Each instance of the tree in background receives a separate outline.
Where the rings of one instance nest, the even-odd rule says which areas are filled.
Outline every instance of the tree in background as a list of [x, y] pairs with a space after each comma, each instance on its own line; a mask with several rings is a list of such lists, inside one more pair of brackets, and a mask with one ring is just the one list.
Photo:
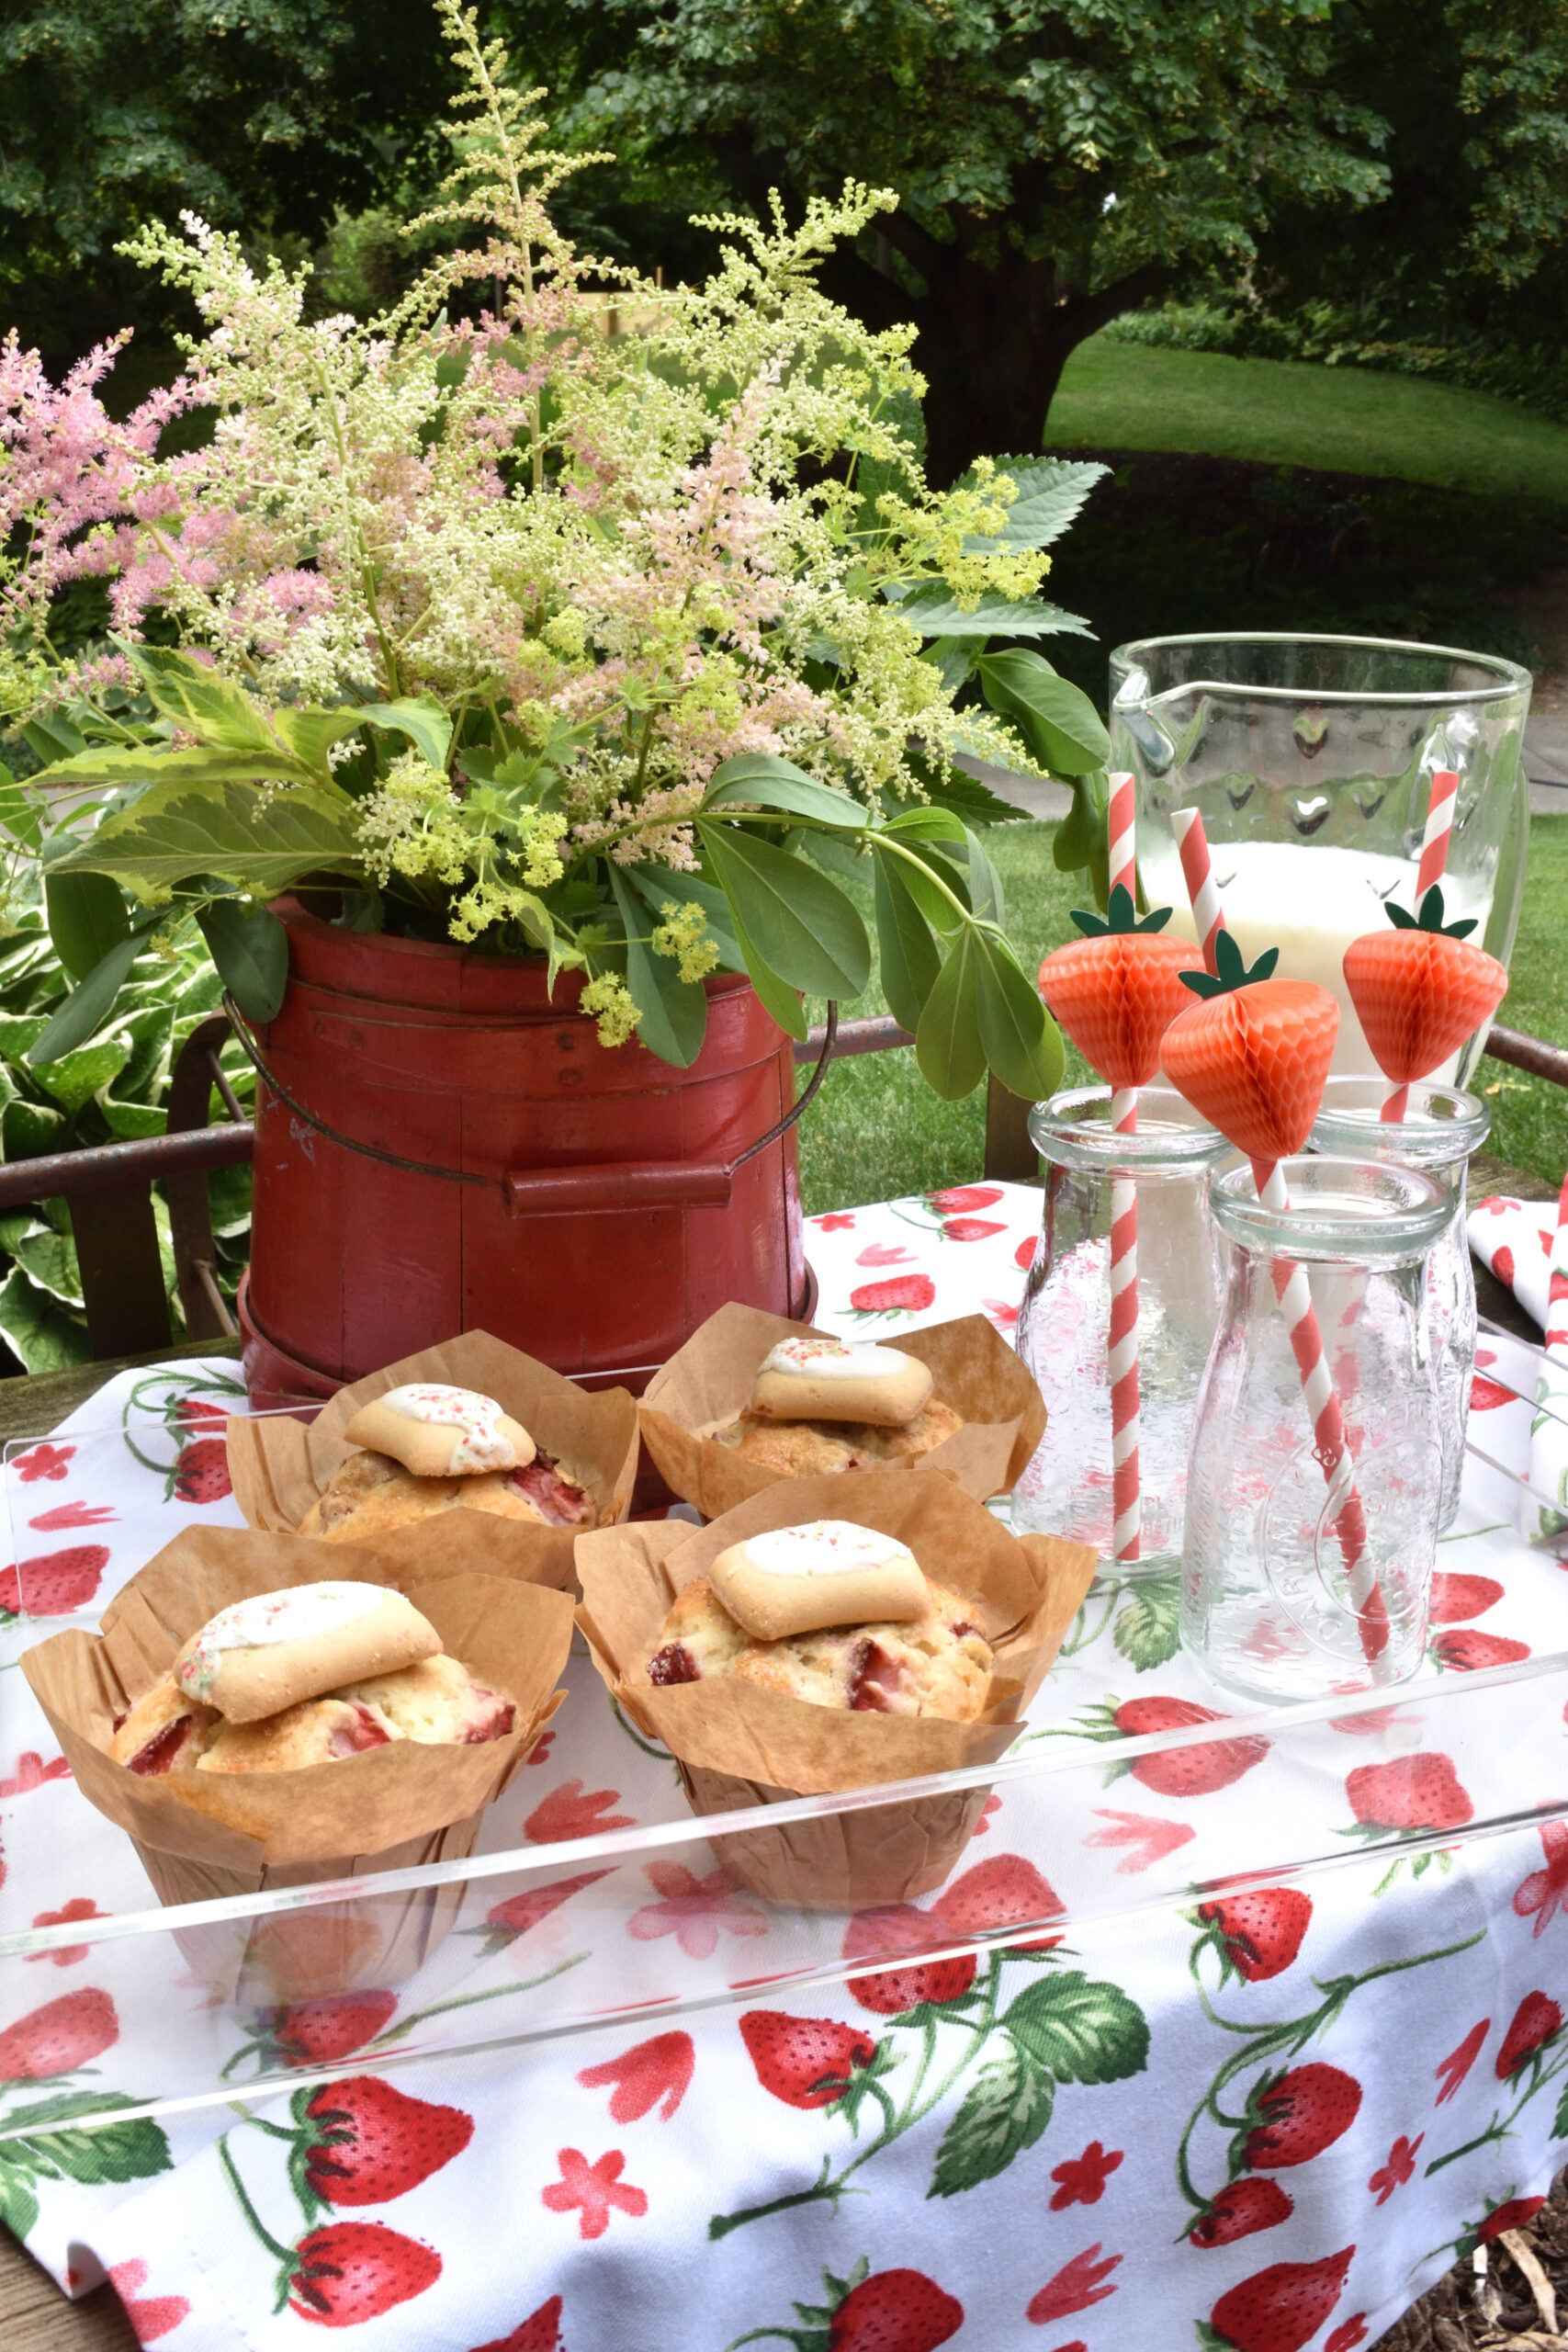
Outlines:
[[[1062, 367], [1077, 344], [1201, 263], [1242, 271], [1280, 207], [1347, 211], [1374, 206], [1385, 192], [1379, 115], [1336, 88], [1331, 0], [566, 0], [584, 24], [575, 63], [589, 75], [577, 112], [597, 141], [718, 166], [739, 194], [759, 209], [774, 184], [798, 200], [854, 178], [897, 188], [901, 208], [837, 266], [831, 290], [870, 324], [918, 323], [931, 478], [951, 481], [979, 451], [1036, 449]], [[523, 53], [534, 28], [548, 42], [563, 19], [559, 0], [510, 0]]]
[[316, 238], [340, 206], [355, 210], [375, 202], [403, 171], [423, 169], [423, 148], [449, 80], [434, 11], [421, 0], [10, 0], [0, 27], [0, 299], [6, 319], [53, 354], [75, 352], [130, 315], [147, 316], [142, 275], [113, 248], [151, 215], [171, 220], [186, 207], [220, 225], [282, 237]]

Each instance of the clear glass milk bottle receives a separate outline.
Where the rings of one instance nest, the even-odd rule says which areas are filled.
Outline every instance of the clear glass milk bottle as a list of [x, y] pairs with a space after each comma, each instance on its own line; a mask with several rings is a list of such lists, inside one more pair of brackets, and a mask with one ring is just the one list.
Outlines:
[[1456, 1214], [1433, 1248], [1427, 1269], [1426, 1305], [1438, 1400], [1443, 1467], [1438, 1531], [1450, 1527], [1459, 1508], [1477, 1329], [1477, 1309], [1465, 1215], [1468, 1161], [1490, 1133], [1490, 1112], [1477, 1096], [1456, 1087], [1429, 1083], [1411, 1084], [1404, 1121], [1384, 1124], [1380, 1115], [1390, 1089], [1383, 1079], [1330, 1078], [1311, 1137], [1311, 1148], [1320, 1153], [1417, 1167], [1447, 1187], [1457, 1202]]
[[1448, 1186], [1414, 1168], [1307, 1157], [1281, 1162], [1292, 1206], [1275, 1211], [1259, 1203], [1250, 1168], [1230, 1170], [1211, 1185], [1211, 1213], [1232, 1247], [1221, 1321], [1198, 1401], [1186, 1500], [1180, 1614], [1182, 1645], [1223, 1689], [1251, 1700], [1297, 1701], [1398, 1682], [1415, 1673], [1424, 1655], [1441, 1486], [1438, 1405], [1425, 1296], [1427, 1259], [1456, 1212]]
[[1062, 1092], [1032, 1111], [1030, 1134], [1046, 1163], [1043, 1224], [1019, 1317], [1016, 1346], [1045, 1397], [1049, 1417], [1043, 1441], [1014, 1489], [1014, 1526], [1095, 1544], [1108, 1569], [1114, 1559], [1113, 1417], [1111, 1356], [1113, 1192], [1128, 1184], [1135, 1191], [1140, 1507], [1139, 1558], [1117, 1563], [1118, 1574], [1157, 1573], [1174, 1567], [1179, 1553], [1188, 1454], [1196, 1395], [1215, 1329], [1219, 1299], [1218, 1254], [1202, 1197], [1209, 1170], [1231, 1153], [1227, 1142], [1168, 1087], [1153, 1084], [1139, 1091], [1137, 1132], [1119, 1134], [1111, 1122], [1111, 1090], [1101, 1087]]

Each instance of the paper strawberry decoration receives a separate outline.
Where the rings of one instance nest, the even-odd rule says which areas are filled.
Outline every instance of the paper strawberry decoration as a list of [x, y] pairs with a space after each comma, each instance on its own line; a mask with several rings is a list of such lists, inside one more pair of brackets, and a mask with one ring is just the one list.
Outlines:
[[1222, 929], [1216, 939], [1217, 977], [1196, 971], [1182, 974], [1183, 985], [1202, 1000], [1175, 1018], [1162, 1043], [1162, 1063], [1172, 1083], [1202, 1116], [1254, 1160], [1270, 1164], [1302, 1150], [1317, 1113], [1337, 1033], [1339, 1012], [1334, 996], [1314, 983], [1271, 978], [1279, 950], [1270, 948], [1249, 970], [1233, 937]]
[[1194, 953], [1189, 944], [1157, 936], [1170, 918], [1170, 909], [1156, 910], [1138, 922], [1131, 894], [1120, 884], [1110, 894], [1107, 919], [1075, 910], [1073, 919], [1086, 935], [1052, 951], [1040, 967], [1039, 986], [1052, 1013], [1090, 1065], [1117, 1091], [1146, 1085], [1158, 1069], [1161, 1038], [1187, 1001], [1179, 976]]
[[1435, 883], [1422, 898], [1416, 916], [1391, 901], [1386, 908], [1392, 929], [1359, 936], [1344, 953], [1343, 970], [1351, 999], [1377, 1065], [1391, 1080], [1403, 1086], [1424, 1079], [1449, 1058], [1495, 1009], [1508, 988], [1506, 967], [1483, 950], [1467, 943], [1474, 920], [1444, 925], [1442, 888]]

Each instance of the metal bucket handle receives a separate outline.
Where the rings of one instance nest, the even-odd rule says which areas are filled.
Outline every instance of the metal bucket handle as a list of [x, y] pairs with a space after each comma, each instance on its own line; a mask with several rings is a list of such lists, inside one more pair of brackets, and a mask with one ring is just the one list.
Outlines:
[[[823, 1047], [809, 1081], [784, 1117], [729, 1162], [593, 1163], [584, 1166], [503, 1173], [499, 1183], [512, 1215], [549, 1215], [728, 1204], [734, 1173], [779, 1139], [800, 1119], [820, 1087], [834, 1049], [838, 1023], [838, 1002], [828, 1001]], [[272, 1073], [231, 996], [225, 990], [222, 1002], [233, 1034], [260, 1080], [297, 1119], [340, 1148], [397, 1170], [489, 1189], [496, 1180], [478, 1171], [455, 1170], [400, 1157], [345, 1136], [300, 1102]]]

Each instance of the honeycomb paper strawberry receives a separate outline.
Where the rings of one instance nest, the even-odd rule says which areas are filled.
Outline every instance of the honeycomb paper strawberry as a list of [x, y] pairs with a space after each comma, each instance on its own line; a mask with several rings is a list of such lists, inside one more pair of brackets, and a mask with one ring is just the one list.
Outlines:
[[1334, 996], [1314, 983], [1271, 978], [1279, 950], [1270, 948], [1248, 969], [1232, 936], [1222, 929], [1215, 943], [1216, 977], [1197, 971], [1182, 974], [1183, 985], [1202, 1001], [1179, 1014], [1164, 1035], [1160, 1059], [1172, 1084], [1203, 1117], [1256, 1162], [1270, 1164], [1303, 1149], [1317, 1112], [1337, 1035], [1339, 1011]]
[[1467, 939], [1476, 926], [1473, 919], [1444, 926], [1442, 888], [1435, 883], [1422, 899], [1416, 916], [1391, 902], [1386, 909], [1392, 929], [1364, 934], [1350, 943], [1342, 959], [1346, 984], [1372, 1055], [1386, 1077], [1400, 1086], [1420, 1080], [1440, 1067], [1495, 1010], [1508, 988], [1504, 965]]
[[1054, 950], [1041, 964], [1038, 984], [1054, 1016], [1094, 1069], [1117, 1090], [1144, 1086], [1156, 1074], [1163, 1035], [1188, 1001], [1180, 976], [1193, 958], [1190, 944], [1158, 935], [1171, 916], [1168, 907], [1137, 920], [1131, 893], [1120, 883], [1110, 894], [1107, 919], [1075, 910], [1073, 919], [1086, 936]]

